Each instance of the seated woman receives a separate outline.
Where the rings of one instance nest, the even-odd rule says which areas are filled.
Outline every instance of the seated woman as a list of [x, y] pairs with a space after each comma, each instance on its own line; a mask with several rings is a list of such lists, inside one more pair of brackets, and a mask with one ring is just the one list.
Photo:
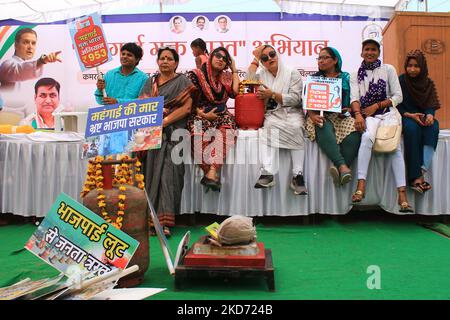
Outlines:
[[[225, 160], [228, 149], [234, 144], [236, 125], [234, 117], [227, 109], [226, 104], [229, 98], [234, 98], [239, 89], [239, 79], [234, 61], [227, 50], [223, 47], [217, 47], [211, 54], [207, 62], [202, 65], [200, 69], [195, 69], [187, 74], [198, 90], [198, 96], [194, 103], [196, 110], [190, 117], [188, 121], [188, 129], [192, 136], [192, 143], [194, 159], [195, 163], [199, 164], [204, 173], [201, 183], [207, 188], [206, 190], [220, 191], [221, 185], [218, 173]], [[225, 71], [231, 67], [231, 72]]]
[[431, 185], [424, 180], [424, 175], [430, 167], [433, 155], [437, 145], [439, 132], [439, 122], [434, 118], [436, 109], [440, 108], [440, 103], [437, 94], [434, 82], [428, 76], [428, 69], [426, 59], [423, 53], [419, 50], [415, 50], [408, 53], [405, 63], [405, 74], [400, 75], [399, 79], [403, 95], [403, 101], [397, 108], [402, 115], [403, 135], [406, 163], [407, 175], [411, 188], [417, 192], [422, 193], [431, 189]]
[[208, 58], [208, 51], [206, 47], [206, 44], [204, 40], [200, 38], [196, 38], [198, 39], [193, 40], [190, 45], [194, 56], [195, 57], [196, 69], [200, 69], [203, 64], [207, 62]]
[[[363, 61], [357, 73], [351, 75], [351, 106], [355, 116], [355, 128], [362, 133], [361, 143], [358, 154], [358, 180], [357, 189], [352, 196], [353, 203], [359, 202], [364, 198], [365, 192], [367, 173], [372, 154], [372, 149], [375, 139], [377, 130], [382, 118], [395, 117], [395, 110], [391, 110], [402, 102], [402, 92], [394, 66], [386, 64], [382, 64], [379, 59], [380, 51], [380, 44], [371, 38], [362, 42], [362, 55]], [[392, 160], [392, 169], [398, 193], [399, 212], [414, 212], [407, 201], [406, 190], [405, 165], [400, 143], [394, 153], [388, 155]]]
[[170, 227], [175, 225], [175, 214], [179, 214], [182, 190], [184, 183], [184, 164], [175, 164], [171, 158], [172, 151], [177, 143], [170, 138], [176, 129], [186, 129], [187, 119], [192, 107], [192, 96], [196, 89], [185, 75], [175, 73], [179, 63], [179, 56], [176, 50], [169, 48], [160, 48], [157, 55], [158, 73], [147, 80], [140, 94], [140, 98], [164, 96], [163, 130], [161, 148], [147, 151], [144, 166], [145, 184], [147, 192], [154, 207], [166, 235], [170, 235]]
[[342, 64], [342, 60], [338, 51], [331, 47], [325, 47], [319, 52], [318, 63], [319, 71], [312, 76], [316, 76], [342, 79], [342, 110], [341, 114], [330, 112], [325, 112], [322, 118], [318, 111], [308, 110], [308, 115], [306, 123], [306, 129], [312, 142], [316, 140], [320, 148], [327, 156], [332, 161], [333, 165], [330, 169], [330, 173], [336, 186], [343, 185], [351, 181], [352, 177], [351, 171], [349, 167], [357, 156], [360, 143], [360, 133], [355, 129], [354, 122], [354, 118], [349, 114], [350, 100], [350, 74], [341, 70]]
[[279, 148], [290, 149], [292, 164], [292, 178], [290, 187], [296, 195], [306, 195], [307, 191], [304, 180], [303, 172], [304, 158], [304, 138], [303, 134], [304, 116], [301, 107], [302, 79], [300, 74], [297, 70], [287, 66], [281, 62], [274, 48], [269, 45], [263, 45], [252, 51], [255, 57], [248, 69], [248, 79], [259, 79], [264, 86], [257, 91], [257, 98], [264, 100], [266, 105], [266, 110], [263, 128], [260, 131], [260, 138], [265, 147], [260, 149], [269, 151], [260, 154], [262, 165], [261, 174], [254, 188], [267, 188], [275, 185], [274, 176], [277, 170], [275, 166], [275, 151]]

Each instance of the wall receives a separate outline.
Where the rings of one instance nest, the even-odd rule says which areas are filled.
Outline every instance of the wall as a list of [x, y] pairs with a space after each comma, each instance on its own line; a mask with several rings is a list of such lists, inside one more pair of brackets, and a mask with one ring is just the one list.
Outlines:
[[383, 50], [384, 62], [394, 65], [399, 74], [404, 73], [404, 61], [407, 53], [411, 50], [416, 49], [420, 49], [425, 52], [429, 70], [429, 75], [435, 82], [438, 93], [441, 103], [441, 109], [438, 110], [437, 115], [441, 128], [450, 128], [450, 13], [435, 13], [397, 12], [385, 27], [383, 31]]

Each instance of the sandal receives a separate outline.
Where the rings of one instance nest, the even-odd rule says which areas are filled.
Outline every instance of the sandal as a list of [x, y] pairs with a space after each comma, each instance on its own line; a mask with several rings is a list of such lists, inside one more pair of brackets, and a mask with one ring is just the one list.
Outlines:
[[424, 192], [424, 189], [422, 188], [422, 184], [419, 182], [413, 184], [409, 187], [413, 190], [421, 194], [425, 193]]
[[169, 228], [165, 226], [164, 228], [163, 226], [163, 231], [165, 236], [168, 237], [172, 236], [171, 235], [171, 232]]
[[215, 180], [210, 179], [205, 176], [201, 179], [200, 183], [206, 187], [206, 194], [210, 189], [213, 191], [219, 191], [220, 193], [221, 186], [220, 182]]
[[[406, 189], [401, 188], [403, 189], [398, 191], [399, 201], [399, 212], [405, 213], [410, 212], [410, 213], [414, 212], [412, 208], [409, 204], [406, 199]], [[405, 194], [405, 201], [400, 202], [400, 194], [403, 193]]]
[[411, 213], [414, 212], [412, 208], [409, 204], [409, 203], [405, 201], [398, 205], [400, 206], [399, 212], [404, 212], [402, 213], [409, 212]]
[[338, 170], [335, 166], [331, 166], [329, 170], [329, 174], [330, 174], [333, 180], [333, 182], [335, 186], [339, 186], [340, 184], [340, 175]]
[[348, 183], [352, 180], [352, 176], [351, 171], [346, 172], [342, 173], [341, 172], [340, 179], [340, 184], [343, 185], [344, 185]]
[[352, 202], [354, 203], [358, 203], [362, 201], [362, 198], [363, 200], [365, 196], [365, 192], [361, 190], [357, 190], [353, 193], [352, 198]]
[[420, 186], [424, 193], [425, 192], [431, 190], [432, 188], [431, 184], [427, 183], [429, 182], [424, 181]]

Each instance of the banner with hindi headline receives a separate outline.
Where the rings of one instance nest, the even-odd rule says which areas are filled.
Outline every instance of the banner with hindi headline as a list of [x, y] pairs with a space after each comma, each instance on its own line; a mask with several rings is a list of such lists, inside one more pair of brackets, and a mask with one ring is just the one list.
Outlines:
[[85, 135], [86, 139], [83, 156], [89, 158], [99, 155], [104, 156], [118, 154], [128, 152], [133, 152], [160, 148], [162, 139], [162, 123], [163, 117], [164, 97], [160, 96], [150, 98], [134, 100], [126, 103], [93, 107], [88, 110], [88, 115]]
[[[176, 13], [102, 16], [103, 32], [107, 35], [108, 47], [112, 60], [99, 66], [100, 71], [104, 73], [120, 66], [120, 49], [126, 42], [134, 42], [143, 48], [143, 56], [137, 67], [145, 73], [152, 75], [158, 71], [157, 54], [159, 48], [169, 46], [177, 50], [180, 57], [177, 72], [185, 73], [195, 68], [195, 58], [189, 45], [195, 38], [203, 38], [209, 51], [220, 46], [224, 46], [235, 60], [240, 78], [244, 78], [250, 63], [253, 59], [252, 51], [261, 44], [271, 44], [279, 55], [281, 61], [300, 72], [303, 77], [310, 75], [318, 70], [316, 59], [324, 46], [332, 46], [339, 51], [343, 61], [342, 70], [348, 72], [356, 72], [361, 62], [361, 43], [364, 39], [373, 38], [381, 42], [383, 28], [388, 21], [358, 17], [333, 16], [302, 14], [282, 14], [276, 12], [252, 13]], [[81, 72], [78, 61], [76, 49], [73, 45], [65, 20], [57, 23], [32, 25], [33, 30], [38, 34], [33, 61], [50, 52], [60, 51], [61, 63], [48, 63], [42, 67], [42, 74], [37, 77], [29, 77], [20, 81], [13, 91], [9, 92], [0, 85], [0, 94], [4, 102], [4, 108], [24, 112], [24, 117], [35, 110], [35, 95], [34, 86], [41, 76], [53, 78], [61, 84], [59, 96], [62, 111], [87, 111], [89, 107], [97, 105], [94, 94], [98, 77], [95, 67]], [[18, 29], [31, 25], [20, 22], [6, 22], [0, 22], [0, 65], [14, 55], [14, 35]], [[218, 21], [224, 15], [227, 19], [227, 27], [221, 30]], [[234, 99], [229, 99], [228, 106], [233, 113]], [[181, 22], [175, 30], [174, 21], [177, 16]], [[199, 26], [198, 21], [205, 21]]]
[[112, 56], [107, 43], [103, 30], [100, 17], [98, 14], [95, 13], [90, 15], [84, 16], [73, 20], [68, 23], [69, 30], [78, 62], [82, 72], [90, 68], [96, 67], [112, 60]]
[[46, 216], [37, 229], [26, 243], [25, 248], [50, 265], [69, 276], [77, 272], [82, 274], [93, 273], [97, 275], [101, 275], [115, 268], [125, 269], [137, 249], [139, 242], [114, 227], [84, 206], [65, 194], [61, 193]]
[[304, 82], [303, 106], [304, 110], [311, 110], [329, 112], [335, 112], [340, 113], [342, 108], [342, 79], [308, 76]]

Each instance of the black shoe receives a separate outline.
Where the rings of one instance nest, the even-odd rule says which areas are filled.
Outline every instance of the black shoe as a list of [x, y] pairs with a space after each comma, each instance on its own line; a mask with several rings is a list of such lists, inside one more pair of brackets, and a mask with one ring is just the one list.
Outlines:
[[261, 175], [255, 185], [254, 188], [267, 188], [271, 187], [275, 185], [274, 176], [272, 175]]
[[307, 190], [305, 185], [304, 178], [302, 174], [299, 174], [292, 178], [290, 186], [291, 188], [294, 192], [294, 194], [299, 195], [307, 195]]
[[209, 189], [220, 192], [221, 186], [220, 182], [210, 179], [205, 176], [201, 179], [200, 183], [206, 187], [207, 189], [208, 192], [209, 190]]

